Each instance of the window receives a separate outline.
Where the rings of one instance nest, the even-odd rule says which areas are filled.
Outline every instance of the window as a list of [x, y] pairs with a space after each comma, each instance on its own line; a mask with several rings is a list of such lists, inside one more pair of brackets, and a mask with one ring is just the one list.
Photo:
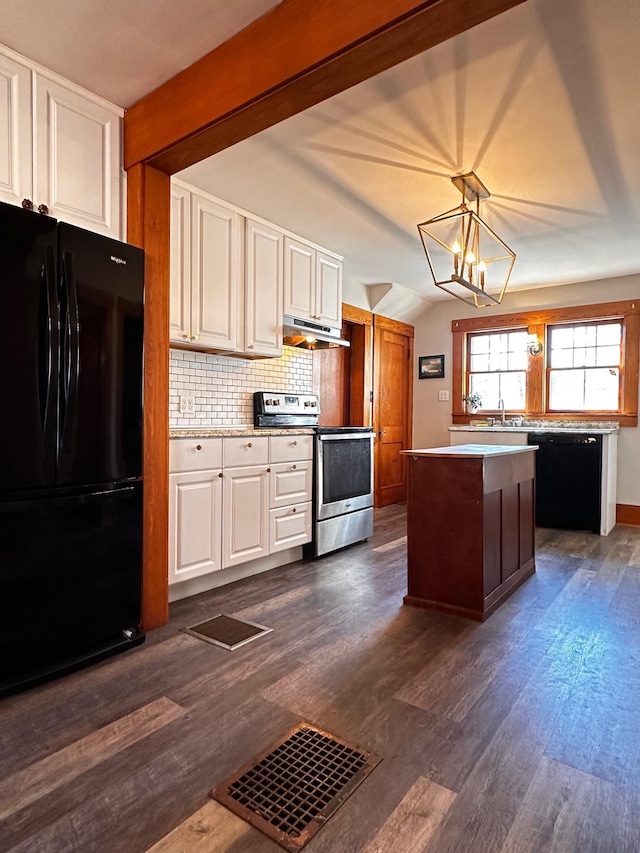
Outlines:
[[600, 323], [550, 326], [548, 330], [549, 366], [548, 371], [549, 411], [619, 411], [620, 382], [622, 355], [622, 321], [616, 320]]
[[[621, 426], [638, 426], [638, 377], [640, 334], [640, 300], [512, 314], [478, 315], [452, 322], [453, 344], [453, 423], [468, 423], [463, 397], [473, 392], [481, 394], [483, 414], [499, 413], [499, 400], [503, 399], [506, 412], [551, 420], [589, 420], [618, 421]], [[542, 355], [533, 355], [527, 345], [532, 335], [545, 345]]]
[[469, 334], [467, 377], [468, 381], [468, 393], [479, 393], [481, 400], [481, 409], [497, 409], [502, 398], [506, 409], [524, 411], [526, 399], [527, 341], [527, 329], [505, 332]]

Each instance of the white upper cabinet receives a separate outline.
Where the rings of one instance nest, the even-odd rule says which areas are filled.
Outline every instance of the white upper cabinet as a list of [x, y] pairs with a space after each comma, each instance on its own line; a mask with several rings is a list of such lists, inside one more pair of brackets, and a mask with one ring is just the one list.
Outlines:
[[123, 181], [121, 144], [123, 111], [2, 46], [0, 50], [0, 200], [19, 205], [27, 198], [36, 210], [43, 204], [51, 216], [118, 239], [122, 239], [121, 214]]
[[171, 189], [170, 298], [170, 339], [176, 341], [191, 341], [191, 193], [183, 187], [172, 182]]
[[235, 351], [238, 346], [238, 336], [242, 266], [242, 235], [241, 231], [242, 217], [234, 211], [215, 202], [209, 198], [192, 193], [191, 210], [191, 231], [192, 245], [191, 268], [191, 321], [193, 341], [204, 347]]
[[341, 328], [342, 286], [342, 262], [340, 258], [315, 248], [307, 243], [290, 237], [285, 237], [285, 296], [284, 313], [295, 317], [325, 324], [335, 328]]
[[35, 205], [46, 204], [54, 217], [111, 237], [120, 238], [121, 172], [121, 119], [120, 115], [49, 78], [34, 74], [35, 104]]
[[179, 181], [173, 179], [171, 196], [170, 301], [170, 342], [183, 347], [252, 358], [282, 356], [283, 313], [318, 321], [336, 328], [341, 327], [342, 258], [304, 241], [270, 223]]
[[341, 327], [342, 323], [341, 309], [342, 305], [342, 261], [323, 252], [317, 251], [316, 256], [316, 319], [333, 327]]
[[275, 229], [253, 220], [247, 218], [245, 240], [245, 326], [244, 350], [251, 355], [279, 357], [282, 353], [282, 312], [283, 288], [283, 234]]
[[32, 174], [32, 131], [31, 98], [32, 89], [31, 70], [26, 66], [9, 57], [0, 54], [0, 200], [19, 205], [24, 198], [32, 198], [33, 193]]
[[315, 252], [313, 248], [297, 240], [287, 237], [285, 241], [285, 298], [284, 313], [303, 319], [315, 319]]

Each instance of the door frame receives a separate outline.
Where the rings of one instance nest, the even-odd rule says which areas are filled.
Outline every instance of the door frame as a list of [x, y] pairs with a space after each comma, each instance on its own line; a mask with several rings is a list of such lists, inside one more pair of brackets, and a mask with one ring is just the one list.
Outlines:
[[337, 0], [286, 0], [136, 103], [124, 115], [124, 167], [127, 172], [127, 240], [145, 250], [145, 358], [144, 373], [143, 472], [145, 484], [142, 625], [148, 631], [168, 621], [168, 564], [169, 324], [170, 175], [291, 116], [522, 3], [527, 0], [389, 0], [383, 5], [353, 0], [346, 11]]

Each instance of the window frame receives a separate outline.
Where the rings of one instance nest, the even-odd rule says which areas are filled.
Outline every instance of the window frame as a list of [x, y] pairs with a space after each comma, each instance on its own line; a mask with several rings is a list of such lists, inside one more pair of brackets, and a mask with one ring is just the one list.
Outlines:
[[[470, 369], [471, 361], [471, 348], [469, 344], [471, 338], [481, 335], [486, 335], [516, 332], [522, 332], [527, 333], [526, 326], [504, 329], [478, 330], [467, 332], [467, 343], [465, 355], [465, 360], [464, 395], [469, 395], [471, 386], [469, 377], [475, 372]], [[514, 371], [507, 370], [493, 371], [474, 371], [477, 373], [502, 373], [500, 374], [515, 372], [519, 373], [523, 372], [527, 373], [526, 367], [524, 371], [520, 370]], [[526, 409], [526, 394], [525, 397], [525, 409], [519, 410], [514, 410], [522, 414]], [[483, 411], [487, 409], [481, 405], [479, 408]]]
[[[546, 337], [549, 344], [549, 354], [551, 350], [550, 341], [554, 329], [566, 327], [573, 328], [577, 326], [583, 327], [588, 326], [619, 325], [621, 329], [620, 352], [620, 363], [613, 365], [605, 365], [613, 367], [619, 370], [621, 365], [624, 351], [624, 322], [619, 318], [599, 318], [591, 320], [583, 320], [575, 322], [553, 323], [547, 324], [546, 331]], [[556, 413], [564, 410], [551, 408], [550, 392], [551, 374], [553, 370], [590, 370], [599, 369], [597, 365], [568, 368], [552, 368], [547, 359], [546, 363], [545, 382], [548, 393], [547, 408], [550, 413]], [[618, 416], [622, 408], [623, 388], [622, 375], [619, 371], [618, 385], [617, 406], [616, 410], [602, 410], [609, 411], [613, 416]], [[582, 413], [589, 410], [581, 409], [579, 410], [570, 410], [576, 413]]]
[[[544, 343], [544, 353], [539, 356], [528, 355], [525, 414], [531, 419], [574, 421], [614, 421], [625, 427], [638, 425], [638, 378], [640, 335], [640, 300], [633, 300], [506, 314], [486, 315], [452, 321], [452, 424], [468, 424], [470, 419], [463, 401], [467, 384], [468, 334], [481, 332], [513, 331], [524, 328]], [[622, 358], [620, 370], [620, 411], [550, 411], [548, 407], [547, 378], [547, 326], [578, 323], [598, 320], [620, 320], [622, 324]], [[483, 409], [485, 415], [500, 414], [496, 411]], [[523, 412], [513, 412], [517, 416]]]

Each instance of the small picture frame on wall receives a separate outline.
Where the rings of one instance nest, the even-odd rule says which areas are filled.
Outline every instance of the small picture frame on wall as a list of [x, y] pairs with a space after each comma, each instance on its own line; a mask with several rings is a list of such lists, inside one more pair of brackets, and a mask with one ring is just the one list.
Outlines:
[[444, 363], [445, 357], [443, 353], [439, 355], [435, 355], [419, 356], [419, 368], [418, 379], [437, 378], [444, 378]]

